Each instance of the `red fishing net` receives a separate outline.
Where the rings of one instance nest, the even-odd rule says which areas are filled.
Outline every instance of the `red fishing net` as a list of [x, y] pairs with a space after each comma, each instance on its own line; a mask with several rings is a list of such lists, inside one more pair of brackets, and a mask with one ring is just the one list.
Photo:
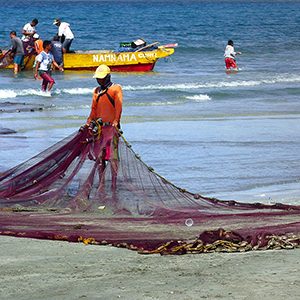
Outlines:
[[0, 174], [0, 234], [16, 236], [63, 240], [97, 244], [109, 244], [138, 250], [142, 253], [178, 254], [217, 251], [244, 251], [255, 249], [294, 248], [300, 245], [300, 206], [277, 204], [272, 205], [257, 203], [241, 203], [234, 201], [223, 201], [194, 194], [177, 187], [157, 173], [143, 162], [120, 133], [111, 126], [95, 127], [94, 134], [87, 128], [70, 136], [25, 162], [5, 172]]
[[3, 68], [7, 67], [8, 65], [12, 64], [13, 60], [10, 55], [10, 52], [5, 52], [7, 53], [0, 53], [0, 69]]

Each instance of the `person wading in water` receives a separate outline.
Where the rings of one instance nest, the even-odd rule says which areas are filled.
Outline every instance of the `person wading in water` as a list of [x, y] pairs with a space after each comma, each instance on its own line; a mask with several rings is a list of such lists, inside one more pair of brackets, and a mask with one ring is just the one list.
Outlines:
[[52, 45], [51, 43], [52, 42], [47, 40], [43, 42], [43, 49], [44, 49], [36, 58], [35, 72], [34, 76], [37, 80], [39, 75], [43, 80], [42, 83], [42, 91], [50, 91], [52, 88], [55, 82], [51, 75], [52, 69], [52, 64], [61, 71], [63, 71], [63, 68], [57, 64], [51, 52]]

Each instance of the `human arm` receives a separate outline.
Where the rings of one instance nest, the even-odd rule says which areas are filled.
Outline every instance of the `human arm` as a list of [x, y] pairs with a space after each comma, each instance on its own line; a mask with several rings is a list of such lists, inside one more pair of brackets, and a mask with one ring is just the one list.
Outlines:
[[36, 62], [35, 69], [34, 78], [37, 79], [38, 77], [38, 72], [41, 62], [37, 60]]
[[39, 43], [38, 45], [37, 41], [34, 42], [34, 49], [36, 54], [37, 52], [37, 54], [41, 52], [39, 48]]
[[35, 61], [35, 71], [34, 76], [36, 80], [38, 77], [38, 71], [40, 68], [40, 66], [43, 60], [44, 59], [42, 54], [40, 54], [36, 56]]
[[240, 51], [235, 51], [235, 50], [232, 46], [232, 52], [234, 56], [242, 54]]
[[62, 72], [64, 71], [63, 67], [57, 64], [57, 63], [53, 58], [53, 62], [52, 62], [54, 66]]

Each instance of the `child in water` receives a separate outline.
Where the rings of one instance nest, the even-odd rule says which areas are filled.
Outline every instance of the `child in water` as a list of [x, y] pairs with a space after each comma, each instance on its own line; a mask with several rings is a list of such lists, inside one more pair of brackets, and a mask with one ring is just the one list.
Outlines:
[[235, 52], [234, 48], [234, 44], [232, 40], [229, 40], [227, 46], [226, 46], [224, 55], [225, 59], [226, 70], [228, 71], [232, 70], [234, 71], [238, 71], [238, 68], [235, 57], [236, 57], [237, 54], [241, 54], [241, 52]]
[[52, 46], [51, 41], [44, 41], [43, 44], [43, 50], [36, 58], [35, 74], [34, 75], [35, 79], [41, 77], [43, 81], [42, 82], [42, 91], [46, 92], [46, 91], [50, 92], [55, 82], [51, 75], [52, 69], [52, 65], [53, 65], [61, 71], [63, 71], [63, 68], [57, 64], [51, 52], [51, 50]]

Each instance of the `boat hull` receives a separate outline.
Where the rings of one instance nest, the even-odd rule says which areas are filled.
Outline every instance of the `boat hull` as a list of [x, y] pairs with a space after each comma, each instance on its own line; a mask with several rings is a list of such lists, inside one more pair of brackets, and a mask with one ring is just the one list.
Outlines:
[[[104, 64], [110, 67], [113, 72], [145, 72], [152, 71], [158, 59], [168, 57], [174, 53], [174, 48], [166, 48], [161, 46], [156, 49], [149, 51], [123, 52], [118, 52], [103, 50], [105, 51], [84, 51], [64, 54], [64, 70], [95, 70], [99, 65]], [[34, 61], [34, 56], [25, 58], [25, 65], [24, 69], [28, 70], [32, 69]], [[5, 68], [13, 68], [12, 63]]]
[[[155, 63], [151, 63], [153, 64], [146, 64], [126, 65], [117, 65], [109, 66], [112, 72], [148, 72], [153, 70], [154, 69]], [[93, 70], [93, 71], [98, 67], [93, 66], [91, 67], [68, 67], [63, 69], [67, 70], [80, 71], [80, 70], [84, 71], [85, 70]]]
[[71, 53], [64, 54], [64, 70], [78, 70], [89, 69], [93, 70], [97, 68], [100, 64], [104, 64], [110, 67], [112, 71], [140, 71], [144, 72], [153, 70], [154, 66], [158, 59], [166, 57], [171, 55], [174, 53], [174, 49], [170, 48], [160, 48], [150, 51], [130, 52], [96, 51], [78, 53], [80, 52]]

